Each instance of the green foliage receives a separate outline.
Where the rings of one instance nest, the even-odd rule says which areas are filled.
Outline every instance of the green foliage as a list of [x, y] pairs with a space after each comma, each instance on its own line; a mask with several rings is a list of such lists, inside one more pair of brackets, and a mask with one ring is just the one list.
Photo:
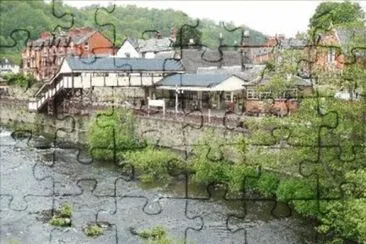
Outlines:
[[[188, 26], [182, 26], [177, 32], [175, 46], [177, 46], [179, 48], [181, 47], [186, 48], [190, 45], [201, 45], [202, 43], [202, 33], [199, 29], [195, 28], [192, 28]], [[193, 43], [190, 42], [190, 39], [194, 40], [193, 41]]]
[[125, 157], [126, 161], [130, 162], [140, 173], [140, 180], [144, 182], [148, 182], [157, 181], [164, 182], [168, 181], [171, 177], [169, 173], [169, 168], [182, 168], [182, 162], [176, 154], [168, 150], [161, 149], [157, 149], [151, 146], [149, 146], [141, 150], [126, 152]]
[[25, 75], [18, 73], [19, 74], [7, 73], [9, 74], [5, 74], [4, 77], [5, 80], [8, 85], [13, 85], [28, 89], [29, 88], [38, 81], [30, 74]]
[[63, 203], [60, 207], [56, 212], [56, 213], [52, 218], [49, 223], [52, 225], [57, 226], [64, 227], [71, 226], [72, 208], [72, 206], [68, 203]]
[[166, 231], [163, 226], [155, 226], [150, 229], [146, 229], [141, 231], [139, 234], [139, 236], [145, 239], [151, 239], [156, 240], [161, 239], [167, 235]]
[[336, 25], [352, 24], [363, 25], [364, 23], [365, 14], [361, 7], [359, 3], [355, 2], [347, 1], [340, 2], [326, 1], [328, 2], [323, 2], [318, 5], [313, 16], [311, 17], [309, 27], [313, 30], [318, 27], [320, 31], [324, 31], [328, 30], [331, 24]]
[[71, 218], [72, 214], [72, 207], [69, 203], [65, 203], [61, 206], [60, 211], [60, 217]]
[[207, 184], [215, 182], [218, 183], [226, 183], [230, 182], [231, 178], [230, 171], [231, 166], [229, 161], [223, 160], [222, 156], [222, 150], [224, 150], [225, 141], [221, 138], [215, 136], [213, 130], [208, 130], [203, 137], [199, 139], [193, 149], [194, 156], [192, 158], [189, 163], [190, 167], [194, 172], [193, 180], [200, 183]]
[[88, 140], [89, 150], [95, 159], [106, 160], [119, 160], [123, 159], [124, 153], [130, 150], [134, 150], [145, 146], [145, 142], [140, 142], [136, 136], [135, 121], [131, 111], [124, 109], [119, 110], [115, 109], [110, 109], [105, 112], [100, 112], [93, 121], [88, 131]]
[[[125, 37], [136, 38], [148, 38], [147, 34], [142, 37], [142, 33], [146, 30], [158, 30], [164, 36], [169, 36], [172, 28], [176, 28], [177, 32], [182, 25], [187, 24], [191, 24], [196, 21], [189, 17], [183, 12], [170, 9], [165, 10], [140, 8], [133, 5], [121, 6], [117, 5], [112, 15], [104, 11], [98, 11], [98, 23], [112, 23], [116, 30], [116, 40], [113, 40], [113, 33], [112, 28], [105, 28], [101, 29], [94, 20], [95, 12], [98, 6], [97, 4], [92, 5], [79, 9], [71, 7], [59, 1], [56, 1], [55, 10], [57, 14], [67, 13], [71, 13], [75, 16], [74, 27], [88, 26], [99, 30], [118, 46], [124, 41]], [[48, 3], [41, 0], [35, 0], [31, 1], [1, 1], [0, 8], [0, 46], [15, 45], [10, 36], [12, 30], [19, 29], [25, 29], [29, 31], [31, 41], [39, 38], [40, 33], [44, 31], [53, 31], [57, 25], [68, 26], [70, 18], [66, 16], [63, 18], [58, 18], [52, 15], [52, 2]], [[239, 42], [241, 37], [239, 31], [232, 33], [227, 32], [224, 28], [212, 20], [202, 19], [198, 28], [195, 32], [194, 38], [196, 43], [201, 42], [211, 48], [218, 47], [218, 36], [220, 32], [222, 33], [226, 44], [233, 45], [235, 41]], [[10, 48], [0, 48], [0, 55], [5, 57], [14, 62], [20, 64], [21, 57], [20, 52], [24, 47], [24, 43], [27, 38], [27, 32], [18, 32], [13, 35], [18, 44]], [[257, 44], [264, 42], [265, 36], [260, 32], [251, 29], [252, 43]], [[232, 29], [235, 26], [231, 23], [227, 23], [228, 28]], [[184, 44], [189, 36], [184, 34]], [[187, 33], [192, 32], [188, 28]]]
[[51, 220], [50, 219], [50, 224], [56, 226], [63, 227], [67, 227], [71, 226], [71, 220], [70, 218], [66, 218], [62, 217], [53, 216]]
[[155, 226], [150, 229], [146, 229], [141, 231], [142, 232], [137, 233], [137, 235], [144, 239], [146, 244], [175, 244], [186, 243], [183, 241], [179, 241], [171, 239], [168, 235], [164, 227], [162, 226]]
[[257, 190], [261, 193], [266, 196], [275, 196], [276, 193], [279, 186], [280, 181], [279, 177], [272, 173], [263, 173], [259, 178], [256, 186]]
[[93, 224], [91, 225], [86, 226], [83, 230], [86, 235], [92, 237], [97, 237], [103, 234], [104, 232], [103, 226], [102, 228], [99, 224]]

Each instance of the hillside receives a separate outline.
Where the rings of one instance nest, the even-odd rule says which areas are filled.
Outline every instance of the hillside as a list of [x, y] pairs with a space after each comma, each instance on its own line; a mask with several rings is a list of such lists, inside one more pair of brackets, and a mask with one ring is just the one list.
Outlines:
[[[95, 13], [98, 6], [93, 5], [79, 9], [68, 6], [62, 3], [62, 1], [56, 1], [55, 8], [55, 14], [61, 16], [65, 13], [72, 13], [74, 16], [74, 27], [88, 26], [101, 31], [113, 41], [113, 32], [111, 26], [98, 26], [110, 23], [115, 27], [116, 33], [115, 45], [120, 45], [126, 36], [133, 38], [141, 38], [142, 33], [146, 30], [159, 30], [164, 36], [168, 36], [172, 27], [179, 29], [184, 24], [195, 24], [196, 20], [188, 16], [183, 12], [170, 9], [166, 10], [140, 8], [133, 5], [123, 6], [117, 6], [111, 14], [104, 10], [99, 10], [97, 17], [98, 25], [95, 21]], [[52, 14], [52, 7], [51, 3], [46, 3], [41, 0], [34, 0], [30, 1], [0, 1], [0, 10], [1, 14], [0, 19], [0, 57], [6, 57], [16, 63], [20, 63], [20, 51], [24, 46], [24, 42], [27, 38], [27, 31], [16, 32], [13, 38], [17, 40], [17, 44], [13, 42], [10, 36], [11, 32], [16, 29], [21, 29], [28, 30], [32, 40], [38, 38], [40, 33], [44, 31], [53, 31], [58, 24], [65, 27], [70, 26], [71, 21], [71, 16], [65, 16], [61, 19], [56, 17]], [[212, 48], [217, 47], [219, 33], [223, 34], [225, 44], [233, 44], [240, 41], [240, 31], [228, 32], [212, 20], [202, 19], [198, 28], [202, 33], [202, 43]], [[251, 29], [251, 43], [258, 43], [263, 42], [265, 38], [263, 34], [257, 31]], [[228, 28], [234, 28], [233, 24], [227, 23]]]

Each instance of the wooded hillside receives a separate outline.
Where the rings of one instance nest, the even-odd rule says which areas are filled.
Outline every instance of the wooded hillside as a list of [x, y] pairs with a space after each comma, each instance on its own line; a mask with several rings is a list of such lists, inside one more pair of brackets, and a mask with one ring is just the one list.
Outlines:
[[[114, 11], [110, 13], [102, 9], [98, 10], [97, 16], [95, 15], [98, 5], [93, 5], [79, 9], [68, 6], [60, 1], [56, 1], [55, 5], [55, 16], [52, 12], [52, 2], [48, 3], [41, 0], [34, 0], [30, 1], [0, 1], [0, 10], [1, 14], [0, 19], [0, 57], [6, 57], [16, 63], [20, 63], [20, 51], [24, 46], [24, 42], [27, 38], [27, 31], [16, 32], [13, 36], [18, 41], [15, 44], [10, 37], [11, 32], [16, 29], [21, 29], [28, 30], [32, 40], [38, 38], [40, 33], [44, 31], [52, 31], [59, 25], [65, 27], [69, 27], [71, 23], [71, 16], [67, 15], [61, 18], [57, 18], [56, 15], [61, 16], [66, 13], [74, 14], [74, 27], [88, 26], [99, 30], [113, 41], [113, 35], [112, 26], [114, 26], [116, 31], [116, 37], [115, 44], [120, 45], [126, 36], [133, 38], [142, 38], [142, 33], [146, 30], [157, 30], [161, 32], [163, 36], [168, 36], [172, 27], [178, 29], [184, 24], [189, 24], [194, 25], [197, 21], [183, 12], [170, 9], [166, 10], [140, 8], [133, 5], [123, 6], [116, 6]], [[219, 25], [214, 20], [202, 19], [198, 28], [202, 33], [202, 44], [206, 45], [212, 48], [218, 46], [218, 39], [219, 33], [223, 33], [224, 43], [232, 46], [236, 41], [240, 43], [240, 31], [229, 32]], [[257, 31], [251, 29], [251, 43], [262, 43], [265, 39], [263, 34]], [[225, 23], [228, 28], [234, 28], [233, 23]], [[112, 25], [106, 26], [102, 26], [108, 23]], [[112, 6], [107, 9], [111, 10]], [[148, 38], [147, 34], [144, 38]]]

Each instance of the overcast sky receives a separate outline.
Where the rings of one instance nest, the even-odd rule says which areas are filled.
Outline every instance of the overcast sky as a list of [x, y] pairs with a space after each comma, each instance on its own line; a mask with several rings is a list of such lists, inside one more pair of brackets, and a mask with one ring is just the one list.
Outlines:
[[[142, 7], [165, 9], [171, 8], [176, 10], [180, 10], [186, 13], [191, 17], [196, 18], [208, 18], [217, 21], [233, 21], [236, 25], [240, 25], [244, 24], [252, 28], [262, 32], [267, 35], [284, 34], [288, 37], [293, 37], [299, 31], [305, 31], [308, 25], [309, 21], [317, 6], [322, 1], [242, 1], [154, 1], [98, 1], [90, 0], [88, 1], [63, 1], [70, 6], [80, 7], [99, 3], [105, 7], [110, 3], [121, 5], [133, 4]], [[366, 1], [358, 1], [365, 11], [366, 11]]]

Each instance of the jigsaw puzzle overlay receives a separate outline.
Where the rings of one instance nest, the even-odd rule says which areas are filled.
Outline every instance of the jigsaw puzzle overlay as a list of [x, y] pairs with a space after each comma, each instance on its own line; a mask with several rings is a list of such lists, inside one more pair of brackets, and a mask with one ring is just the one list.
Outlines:
[[[252, 44], [245, 27], [230, 28], [223, 23], [225, 34], [238, 35], [242, 38], [232, 45], [219, 38], [217, 47], [213, 48], [192, 38], [192, 34], [200, 31], [200, 21], [176, 27], [176, 38], [162, 38], [158, 30], [147, 30], [142, 33], [138, 49], [145, 57], [134, 57], [132, 40], [128, 39], [118, 48], [115, 24], [103, 21], [117, 9], [115, 5], [106, 8], [95, 7], [94, 21], [99, 30], [85, 33], [103, 36], [104, 29], [112, 30], [112, 39], [100, 45], [77, 49], [73, 55], [64, 55], [59, 67], [27, 102], [25, 110], [39, 120], [39, 129], [25, 130], [23, 118], [12, 132], [1, 130], [0, 243], [259, 243], [325, 243], [336, 239], [340, 243], [365, 241], [366, 176], [366, 76], [365, 69], [366, 37], [356, 30], [349, 37], [343, 29], [338, 31], [347, 37], [346, 46], [337, 45], [326, 38], [334, 29], [314, 28], [306, 41], [274, 37], [271, 44]], [[52, 1], [49, 14], [62, 21], [42, 42], [32, 41], [28, 30], [19, 28], [9, 33], [11, 43], [1, 43], [1, 48], [11, 48], [19, 44], [16, 36], [26, 33], [25, 47], [43, 50], [47, 45], [55, 47], [53, 53], [72, 51], [76, 42], [82, 43], [83, 30], [75, 29], [75, 14]], [[51, 129], [51, 138], [40, 137], [38, 133]], [[59, 36], [60, 30], [65, 33], [80, 31], [72, 37]], [[333, 55], [329, 57], [333, 66], [325, 67], [329, 49]], [[83, 133], [85, 141], [68, 142]], [[13, 104], [7, 96], [1, 96], [2, 104]], [[150, 45], [158, 42], [163, 44], [151, 52]], [[343, 92], [333, 92], [334, 87], [343, 87]], [[28, 93], [29, 82], [23, 91]]]

